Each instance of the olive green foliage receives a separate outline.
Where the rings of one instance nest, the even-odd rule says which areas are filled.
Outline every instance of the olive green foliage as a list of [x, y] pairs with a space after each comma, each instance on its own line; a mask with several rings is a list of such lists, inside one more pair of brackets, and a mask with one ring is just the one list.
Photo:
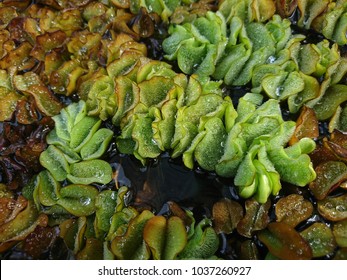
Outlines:
[[256, 195], [257, 200], [264, 203], [271, 194], [276, 195], [281, 188], [280, 179], [301, 186], [303, 186], [316, 178], [308, 155], [315, 147], [313, 140], [306, 139], [290, 149], [284, 149], [295, 129], [295, 123], [283, 121], [278, 100], [273, 99], [262, 104], [262, 94], [250, 93], [241, 98], [236, 110], [228, 96], [224, 96], [220, 82], [211, 81], [208, 77], [193, 75], [189, 77], [175, 73], [167, 63], [148, 59], [135, 51], [128, 56], [123, 55], [109, 65], [107, 74], [95, 75], [92, 87], [87, 87], [80, 95], [86, 99], [90, 115], [99, 116], [104, 119], [110, 118], [114, 124], [122, 129], [116, 140], [118, 151], [125, 154], [132, 154], [144, 164], [150, 159], [158, 157], [162, 153], [168, 150], [173, 158], [182, 156], [184, 164], [192, 170], [196, 164], [206, 170], [214, 172], [223, 177], [235, 177], [234, 183], [240, 188], [240, 194], [246, 198]]
[[297, 0], [298, 9], [300, 10], [300, 17], [297, 24], [301, 27], [308, 29], [312, 28], [319, 32], [323, 34], [326, 38], [334, 41], [340, 45], [345, 45], [347, 42], [346, 34], [347, 24], [347, 5], [346, 1], [342, 0], [324, 0], [320, 1], [306, 0]]
[[218, 80], [222, 80], [228, 85], [239, 86], [250, 85], [252, 93], [265, 93], [270, 98], [282, 101], [287, 101], [290, 112], [297, 113], [303, 105], [313, 108], [320, 120], [329, 119], [336, 111], [337, 107], [346, 100], [340, 94], [344, 76], [347, 71], [346, 59], [340, 55], [337, 43], [331, 46], [327, 40], [314, 44], [308, 44], [304, 42], [305, 36], [299, 34], [293, 35], [289, 20], [270, 13], [266, 20], [252, 16], [253, 5], [244, 1], [236, 5], [233, 0], [227, 0], [222, 2], [217, 12], [210, 12], [188, 23], [177, 25], [170, 25], [169, 30], [170, 36], [163, 41], [163, 49], [166, 54], [166, 58], [170, 60], [177, 60], [178, 65], [185, 74], [196, 74], [202, 77], [210, 76]]
[[[104, 190], [96, 194], [91, 203], [95, 212], [82, 214], [74, 218], [65, 218], [60, 224], [60, 236], [64, 239], [65, 243], [77, 259], [138, 259], [142, 260], [153, 259], [158, 260], [187, 259], [207, 259], [214, 258], [219, 246], [219, 240], [210, 220], [206, 218], [196, 225], [191, 211], [184, 212], [191, 222], [186, 226], [180, 217], [172, 215], [168, 218], [160, 215], [156, 216], [151, 212], [147, 210], [140, 212], [129, 206], [125, 207], [125, 197], [128, 191], [127, 187], [121, 187], [118, 191]], [[78, 205], [75, 201], [75, 208], [79, 209]], [[56, 210], [54, 216], [59, 216]], [[62, 212], [60, 216], [64, 217]]]

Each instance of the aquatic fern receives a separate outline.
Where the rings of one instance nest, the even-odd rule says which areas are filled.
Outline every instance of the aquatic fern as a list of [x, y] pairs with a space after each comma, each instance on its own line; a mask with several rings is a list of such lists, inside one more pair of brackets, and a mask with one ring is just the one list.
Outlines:
[[334, 41], [340, 45], [345, 45], [347, 42], [346, 34], [347, 26], [347, 3], [344, 1], [326, 0], [322, 1], [302, 0], [297, 0], [297, 7], [300, 12], [300, 17], [297, 23], [299, 26], [308, 29], [312, 28], [318, 32], [322, 33], [326, 38]]
[[105, 128], [100, 128], [101, 120], [95, 117], [87, 116], [86, 105], [84, 101], [80, 101], [77, 103], [73, 103], [61, 110], [60, 114], [53, 117], [55, 124], [55, 128], [48, 134], [47, 138], [48, 148], [40, 154], [40, 164], [50, 172], [54, 179], [60, 182], [66, 179], [75, 184], [87, 184], [95, 183], [106, 184], [110, 182], [112, 178], [112, 169], [106, 161], [99, 159], [106, 151], [113, 136], [113, 132]]
[[[178, 65], [185, 74], [197, 74], [201, 79], [210, 76], [218, 80], [223, 80], [225, 84], [235, 86], [250, 85], [253, 93], [265, 93], [271, 98], [287, 102], [291, 113], [297, 113], [303, 105], [313, 108], [318, 116], [319, 120], [330, 118], [344, 99], [338, 98], [338, 93], [335, 89], [342, 80], [347, 71], [346, 59], [340, 55], [337, 44], [330, 45], [327, 39], [315, 44], [304, 43], [305, 35], [292, 35], [292, 31], [289, 19], [281, 19], [279, 15], [275, 15], [263, 22], [255, 18], [245, 18], [245, 14], [240, 15], [236, 12], [231, 12], [230, 8], [237, 8], [226, 4], [232, 1], [224, 1], [216, 13], [210, 12], [188, 23], [177, 25], [169, 25], [169, 36], [163, 42], [163, 49], [166, 54], [165, 57], [170, 60], [177, 60]], [[331, 99], [327, 96], [334, 96], [333, 100], [340, 100], [334, 106], [325, 100]], [[326, 113], [320, 113], [323, 109]]]
[[[95, 202], [96, 212], [88, 217], [84, 216], [77, 218], [66, 219], [60, 226], [60, 234], [69, 248], [73, 251], [76, 258], [91, 259], [147, 259], [164, 260], [190, 258], [205, 259], [212, 258], [218, 249], [219, 243], [218, 237], [212, 226], [211, 221], [207, 218], [195, 225], [195, 221], [190, 211], [182, 211], [187, 219], [173, 215], [167, 217], [159, 215], [155, 216], [152, 212], [146, 210], [139, 212], [134, 208], [125, 206], [124, 198], [129, 189], [122, 187], [117, 191], [105, 190], [100, 192], [95, 198]], [[183, 220], [190, 220], [191, 222], [186, 225]], [[96, 258], [95, 251], [101, 252]]]

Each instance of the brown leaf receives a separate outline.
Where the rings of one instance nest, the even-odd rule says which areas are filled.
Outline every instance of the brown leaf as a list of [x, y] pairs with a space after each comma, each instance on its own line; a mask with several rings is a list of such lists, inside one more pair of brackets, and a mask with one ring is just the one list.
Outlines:
[[214, 203], [212, 211], [213, 218], [214, 228], [217, 233], [224, 233], [228, 234], [232, 232], [237, 226], [239, 222], [242, 218], [244, 214], [244, 211], [241, 205], [237, 202], [226, 198]]
[[317, 176], [315, 180], [309, 184], [309, 187], [314, 196], [319, 200], [324, 199], [330, 192], [344, 181], [347, 180], [347, 166], [343, 162], [335, 161], [328, 161], [321, 164], [315, 169]]
[[330, 221], [340, 221], [346, 219], [347, 219], [347, 194], [346, 194], [335, 197], [328, 197], [320, 201], [318, 201], [318, 210], [321, 215], [326, 219]]
[[238, 233], [246, 237], [251, 238], [253, 233], [256, 231], [264, 229], [268, 224], [270, 220], [268, 213], [271, 206], [271, 201], [269, 200], [264, 204], [260, 204], [254, 199], [246, 200], [245, 205], [246, 213], [242, 220], [238, 223], [237, 228]]
[[319, 135], [319, 131], [318, 120], [313, 109], [304, 106], [301, 111], [300, 115], [297, 120], [296, 123], [296, 128], [292, 137], [289, 142], [290, 145], [292, 145], [299, 141], [301, 139], [305, 137], [311, 138], [314, 139], [318, 137]]
[[294, 228], [301, 222], [307, 219], [312, 215], [313, 209], [313, 205], [307, 200], [305, 200], [303, 196], [298, 194], [292, 194], [282, 198], [277, 202], [275, 207], [276, 219], [277, 222], [283, 222], [293, 227]]
[[312, 252], [311, 248], [306, 240], [293, 228], [285, 223], [279, 222], [273, 222], [275, 223], [270, 223], [266, 229], [261, 231], [257, 235], [260, 241], [264, 243], [270, 252], [272, 254], [277, 257], [281, 259], [288, 260], [303, 260], [312, 258]]

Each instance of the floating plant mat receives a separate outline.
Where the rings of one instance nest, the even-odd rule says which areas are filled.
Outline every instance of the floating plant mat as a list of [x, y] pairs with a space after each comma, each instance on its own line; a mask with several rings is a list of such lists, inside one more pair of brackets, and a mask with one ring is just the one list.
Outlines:
[[270, 0], [178, 1], [115, 1], [15, 1], [5, 0], [0, 3], [0, 252], [3, 259], [347, 259], [347, 113], [346, 57], [347, 1], [274, 1]]

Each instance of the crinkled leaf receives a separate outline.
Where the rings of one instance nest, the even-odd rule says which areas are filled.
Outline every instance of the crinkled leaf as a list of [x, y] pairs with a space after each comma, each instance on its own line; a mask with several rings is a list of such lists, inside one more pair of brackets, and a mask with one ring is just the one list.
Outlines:
[[80, 121], [72, 128], [70, 136], [71, 138], [70, 142], [70, 146], [74, 151], [79, 152], [82, 148], [91, 138], [98, 129], [101, 124], [101, 120], [97, 118], [93, 117], [86, 116]]
[[134, 82], [128, 78], [120, 76], [116, 78], [116, 83], [115, 90], [117, 98], [117, 104], [118, 108], [116, 114], [112, 117], [112, 122], [117, 125], [121, 123], [120, 122], [122, 118], [127, 112], [131, 110], [136, 106], [140, 99], [138, 86], [134, 84]]
[[174, 216], [170, 217], [168, 220], [162, 216], [155, 216], [148, 221], [145, 226], [143, 236], [146, 243], [150, 248], [153, 255], [153, 258], [158, 260], [163, 259], [169, 260], [170, 259], [175, 259], [177, 255], [182, 251], [185, 246], [187, 242], [187, 235], [185, 227], [182, 220], [178, 217]]
[[139, 159], [154, 158], [158, 156], [161, 152], [157, 144], [153, 139], [152, 120], [150, 117], [139, 117], [136, 121], [132, 132], [132, 136], [136, 144], [134, 153]]
[[329, 87], [322, 98], [319, 101], [313, 108], [317, 116], [318, 120], [325, 120], [329, 118], [334, 114], [337, 109], [339, 105], [347, 100], [346, 94], [345, 93], [347, 89], [347, 86], [342, 84], [337, 84]]
[[101, 157], [105, 152], [113, 136], [113, 132], [109, 129], [104, 128], [100, 128], [92, 137], [82, 148], [80, 152], [82, 159], [85, 160], [95, 159]]
[[149, 80], [144, 81], [138, 84], [140, 91], [140, 102], [141, 102], [148, 107], [155, 106], [160, 106], [160, 108], [162, 104], [166, 99], [170, 90], [173, 86], [174, 84], [172, 79], [167, 78], [158, 76], [154, 76]]
[[315, 143], [312, 139], [304, 138], [292, 146], [284, 149], [282, 146], [280, 149], [269, 150], [268, 152], [269, 158], [272, 162], [280, 175], [282, 180], [299, 186], [304, 186], [315, 179], [316, 175], [311, 162], [310, 157], [306, 154], [313, 151], [315, 147]]
[[183, 251], [178, 255], [178, 258], [183, 259], [207, 259], [211, 257], [215, 254], [217, 250], [219, 245], [219, 241], [218, 236], [214, 230], [210, 225], [210, 221], [207, 219], [203, 219], [205, 220], [200, 221], [198, 225], [195, 228], [193, 236], [189, 239], [187, 244]]
[[[128, 225], [127, 229], [124, 235], [115, 237], [111, 243], [111, 249], [113, 253], [117, 259], [136, 259], [141, 259], [145, 258], [145, 259], [149, 257], [148, 253], [145, 253], [146, 251], [141, 250], [141, 247], [144, 246], [143, 235], [143, 230], [145, 226], [149, 219], [151, 219], [154, 215], [150, 211], [146, 210], [139, 215], [130, 221]], [[140, 254], [136, 253], [139, 249], [142, 253]]]
[[194, 151], [194, 156], [201, 167], [209, 171], [213, 171], [215, 168], [215, 166], [219, 161], [223, 154], [225, 142], [226, 134], [225, 128], [221, 119], [214, 117], [216, 118], [212, 118], [206, 122], [205, 127], [206, 134], [196, 147]]
[[1, 224], [0, 229], [0, 243], [5, 242], [16, 241], [25, 239], [27, 235], [34, 231], [37, 225], [46, 226], [48, 221], [47, 216], [43, 214], [39, 214], [34, 203], [29, 200], [27, 206], [21, 211], [14, 216], [11, 220]]

